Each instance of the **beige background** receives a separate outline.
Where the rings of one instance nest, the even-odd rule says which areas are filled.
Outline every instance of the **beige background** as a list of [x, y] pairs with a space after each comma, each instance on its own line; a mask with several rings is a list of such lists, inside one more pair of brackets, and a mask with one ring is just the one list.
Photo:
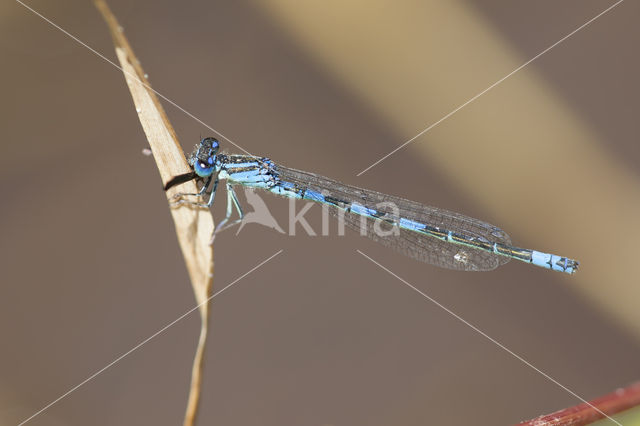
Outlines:
[[[277, 251], [282, 254], [214, 299], [200, 425], [338, 425], [507, 424], [576, 404], [578, 400], [358, 254], [358, 248], [586, 399], [595, 397], [640, 378], [640, 316], [636, 264], [640, 206], [638, 127], [640, 65], [637, 54], [639, 4], [626, 1], [362, 176], [356, 174], [611, 5], [600, 1], [312, 2], [110, 2], [157, 90], [249, 151], [290, 166], [488, 220], [504, 228], [518, 245], [578, 258], [582, 268], [573, 278], [514, 262], [490, 273], [458, 273], [420, 264], [351, 234], [345, 237], [284, 236], [257, 225], [220, 235], [217, 241], [215, 287], [219, 290]], [[0, 424], [20, 422], [195, 305], [153, 160], [140, 154], [146, 144], [121, 73], [17, 3], [1, 5], [0, 54], [2, 58], [0, 243], [2, 266], [0, 381]], [[180, 424], [186, 400], [190, 367], [199, 329], [195, 312], [31, 421], [35, 425]], [[107, 29], [90, 3], [33, 1], [28, 4], [106, 56], [115, 59]], [[202, 136], [214, 133], [175, 108], [165, 105], [187, 151]], [[265, 200], [282, 227], [287, 227], [288, 202], [266, 196]], [[318, 232], [321, 221], [318, 207], [307, 218]], [[224, 213], [223, 201], [213, 208], [218, 220]], [[239, 151], [220, 138], [229, 153]]]

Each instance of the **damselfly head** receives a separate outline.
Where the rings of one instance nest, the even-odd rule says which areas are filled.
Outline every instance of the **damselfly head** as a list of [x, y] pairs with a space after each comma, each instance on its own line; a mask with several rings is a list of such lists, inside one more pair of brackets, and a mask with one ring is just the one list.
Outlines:
[[218, 140], [212, 137], [205, 138], [197, 145], [195, 150], [189, 158], [189, 163], [193, 168], [196, 174], [201, 177], [207, 177], [212, 175], [215, 170], [216, 164], [216, 158], [219, 148], [219, 144]]

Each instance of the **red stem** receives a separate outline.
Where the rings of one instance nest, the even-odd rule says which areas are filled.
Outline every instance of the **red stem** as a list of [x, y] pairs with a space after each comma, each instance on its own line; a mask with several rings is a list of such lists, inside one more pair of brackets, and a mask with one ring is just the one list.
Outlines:
[[550, 426], [567, 425], [574, 426], [585, 425], [605, 417], [602, 413], [594, 409], [594, 407], [608, 415], [612, 415], [620, 412], [635, 406], [640, 405], [640, 382], [637, 382], [627, 387], [618, 389], [616, 391], [590, 401], [589, 404], [583, 403], [572, 407], [566, 408], [550, 414], [541, 416], [518, 424], [517, 426]]

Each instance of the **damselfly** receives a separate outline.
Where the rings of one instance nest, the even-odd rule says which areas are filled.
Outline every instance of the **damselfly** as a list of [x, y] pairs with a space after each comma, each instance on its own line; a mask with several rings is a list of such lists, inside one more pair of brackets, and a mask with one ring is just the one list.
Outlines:
[[[165, 190], [182, 183], [195, 179], [203, 180], [200, 192], [195, 194], [178, 193], [173, 204], [186, 204], [202, 207], [209, 207], [213, 204], [219, 181], [226, 180], [227, 198], [227, 210], [225, 219], [218, 225], [217, 230], [242, 220], [243, 212], [233, 187], [237, 185], [262, 189], [285, 197], [307, 200], [326, 205], [333, 214], [343, 218], [348, 227], [362, 231], [367, 236], [410, 257], [443, 268], [472, 271], [484, 271], [493, 269], [515, 259], [542, 267], [571, 274], [577, 270], [579, 262], [565, 257], [512, 246], [510, 237], [500, 228], [477, 219], [443, 209], [426, 206], [412, 201], [344, 184], [328, 178], [278, 165], [267, 158], [248, 155], [228, 155], [219, 153], [219, 142], [214, 138], [203, 138], [188, 159], [192, 172], [173, 177], [165, 186]], [[206, 202], [195, 202], [184, 198], [190, 196], [207, 197]], [[229, 224], [234, 207], [240, 218]], [[388, 230], [381, 233], [381, 224]]]

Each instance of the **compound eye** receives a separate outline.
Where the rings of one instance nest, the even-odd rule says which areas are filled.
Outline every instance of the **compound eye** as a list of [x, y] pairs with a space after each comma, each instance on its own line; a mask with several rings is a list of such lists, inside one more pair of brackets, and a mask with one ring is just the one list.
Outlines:
[[213, 162], [214, 164], [213, 158], [209, 157], [206, 162], [198, 160], [194, 164], [194, 170], [197, 175], [201, 177], [208, 177], [212, 175], [214, 168]]

